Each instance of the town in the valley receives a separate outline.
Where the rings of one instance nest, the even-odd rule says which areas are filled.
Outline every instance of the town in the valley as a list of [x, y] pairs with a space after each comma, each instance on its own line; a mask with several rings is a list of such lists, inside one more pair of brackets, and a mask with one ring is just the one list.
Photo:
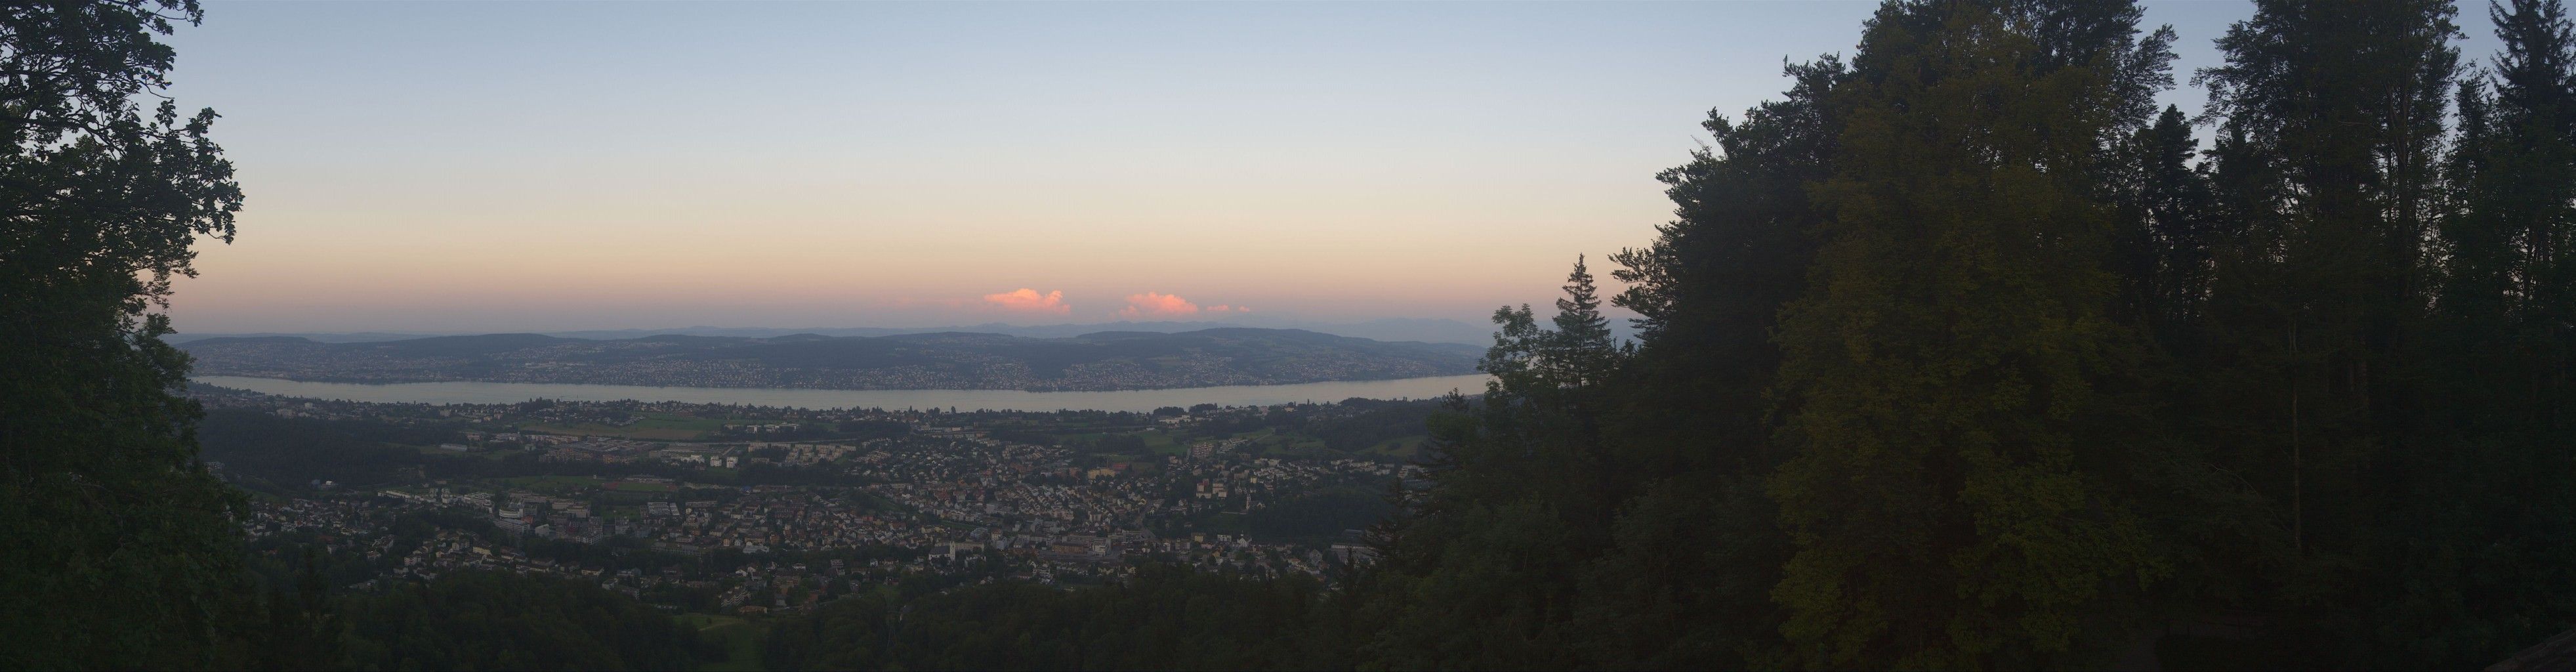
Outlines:
[[[841, 596], [901, 586], [919, 588], [1006, 580], [1066, 585], [1114, 581], [1146, 564], [1176, 564], [1253, 576], [1313, 575], [1328, 582], [1375, 558], [1364, 529], [1387, 513], [1392, 485], [1419, 475], [1423, 421], [1441, 402], [1352, 400], [1264, 407], [1169, 407], [1145, 413], [1084, 411], [1032, 412], [937, 409], [782, 409], [710, 404], [533, 400], [514, 404], [388, 404], [289, 398], [198, 385], [193, 394], [207, 407], [205, 450], [214, 472], [254, 493], [246, 526], [256, 550], [361, 591], [472, 568], [582, 578], [672, 611], [750, 614], [806, 609]], [[233, 444], [233, 433], [262, 437]]]

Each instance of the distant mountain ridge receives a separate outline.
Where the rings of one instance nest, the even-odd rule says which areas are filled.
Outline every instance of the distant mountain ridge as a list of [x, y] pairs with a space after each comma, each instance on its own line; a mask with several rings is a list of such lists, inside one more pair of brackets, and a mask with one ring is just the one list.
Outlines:
[[379, 383], [462, 381], [835, 389], [966, 389], [1107, 390], [1374, 380], [1473, 373], [1482, 349], [1465, 344], [1380, 341], [1300, 330], [1226, 327], [1180, 332], [1102, 331], [1055, 339], [959, 331], [862, 336], [798, 333], [759, 337], [665, 334], [619, 339], [584, 339], [541, 334], [487, 334], [336, 343], [295, 336], [210, 337], [180, 344], [196, 358], [196, 373], [318, 381]]
[[[1409, 341], [1490, 345], [1492, 327], [1439, 318], [1387, 318], [1346, 323], [1329, 323], [1250, 315], [1225, 321], [1171, 321], [1084, 323], [1022, 326], [994, 323], [976, 325], [908, 328], [886, 327], [814, 327], [800, 328], [696, 326], [659, 329], [580, 330], [533, 332], [548, 336], [598, 340], [618, 340], [660, 335], [725, 336], [768, 338], [802, 333], [829, 336], [875, 336], [951, 332], [988, 333], [1037, 338], [1060, 338], [1112, 331], [1175, 333], [1217, 328], [1253, 328], [1298, 329], [1335, 335], [1396, 342]], [[164, 338], [170, 343], [181, 344], [215, 338], [274, 337], [278, 336], [299, 337], [326, 343], [376, 342], [476, 334], [375, 332], [259, 332], [255, 333], [181, 333]]]

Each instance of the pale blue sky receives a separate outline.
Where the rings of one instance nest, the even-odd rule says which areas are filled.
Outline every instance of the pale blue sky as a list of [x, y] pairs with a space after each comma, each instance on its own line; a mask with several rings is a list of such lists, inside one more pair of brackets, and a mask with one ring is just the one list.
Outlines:
[[[181, 29], [175, 96], [225, 115], [217, 129], [250, 195], [238, 244], [207, 249], [174, 305], [182, 330], [538, 330], [691, 325], [867, 326], [1115, 320], [1146, 292], [1323, 320], [1419, 315], [1475, 320], [1496, 304], [1547, 301], [1572, 257], [1645, 244], [1670, 211], [1652, 174], [1687, 158], [1707, 109], [1738, 111], [1779, 92], [1781, 59], [1848, 52], [1874, 3], [507, 3], [211, 2], [204, 27]], [[2232, 2], [2150, 3], [2150, 22], [2177, 26], [2184, 71], [2216, 62], [2208, 42], [2251, 9]], [[1017, 312], [983, 297], [1024, 288], [1059, 299]], [[2475, 58], [2489, 51], [2482, 5], [2461, 17]], [[2166, 97], [2195, 110], [2202, 94], [2187, 87]]]

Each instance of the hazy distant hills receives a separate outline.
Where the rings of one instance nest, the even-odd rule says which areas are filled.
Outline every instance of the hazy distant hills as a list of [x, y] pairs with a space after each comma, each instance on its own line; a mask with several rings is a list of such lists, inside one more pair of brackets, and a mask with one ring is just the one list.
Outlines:
[[[876, 327], [802, 328], [693, 326], [661, 329], [590, 330], [539, 332], [546, 336], [599, 340], [629, 339], [659, 335], [726, 336], [765, 338], [801, 334], [832, 336], [879, 336], [952, 332], [986, 333], [1037, 338], [1066, 338], [1095, 333], [1119, 331], [1173, 333], [1232, 327], [1295, 329], [1374, 340], [1490, 345], [1493, 327], [1438, 318], [1389, 318], [1343, 323], [1318, 322], [1268, 316], [1244, 316], [1225, 321], [1155, 321], [1017, 326], [997, 323], [975, 325], [911, 328]], [[269, 332], [265, 333], [179, 333], [164, 338], [170, 343], [185, 343], [212, 338], [290, 336], [328, 343], [373, 342], [416, 339], [460, 334], [451, 333], [327, 332]]]
[[764, 336], [661, 334], [636, 338], [588, 339], [536, 334], [495, 334], [329, 343], [300, 336], [213, 337], [181, 343], [196, 359], [195, 373], [345, 382], [467, 381], [782, 388], [1107, 390], [1388, 379], [1472, 373], [1482, 348], [1456, 343], [1388, 342], [1301, 330], [1228, 327], [1179, 332], [1107, 331], [1053, 338], [991, 333], [949, 332], [843, 337], [810, 333]]

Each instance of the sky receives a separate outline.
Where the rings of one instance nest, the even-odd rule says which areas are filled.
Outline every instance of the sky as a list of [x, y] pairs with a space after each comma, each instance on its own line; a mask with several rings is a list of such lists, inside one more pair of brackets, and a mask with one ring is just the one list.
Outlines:
[[[712, 326], [834, 327], [1279, 318], [1340, 322], [1396, 317], [1479, 321], [1497, 305], [1550, 302], [1578, 253], [1609, 286], [1607, 253], [1648, 244], [1672, 210], [1654, 174], [1688, 160], [1711, 108], [1733, 115], [1783, 90], [1782, 61], [1850, 51], [1874, 2], [1571, 3], [951, 3], [209, 2], [203, 26], [180, 28], [171, 96], [224, 115], [215, 130], [248, 196], [235, 243], [202, 245], [198, 278], [180, 281], [170, 312], [181, 331], [531, 331]], [[2209, 43], [2251, 7], [2231, 1], [2148, 3], [2148, 22], [2177, 28], [2180, 73], [2218, 63]], [[2493, 43], [2482, 11], [2463, 11], [2464, 54], [2483, 62]], [[2164, 98], [2196, 112], [2203, 93], [2185, 85]]]

